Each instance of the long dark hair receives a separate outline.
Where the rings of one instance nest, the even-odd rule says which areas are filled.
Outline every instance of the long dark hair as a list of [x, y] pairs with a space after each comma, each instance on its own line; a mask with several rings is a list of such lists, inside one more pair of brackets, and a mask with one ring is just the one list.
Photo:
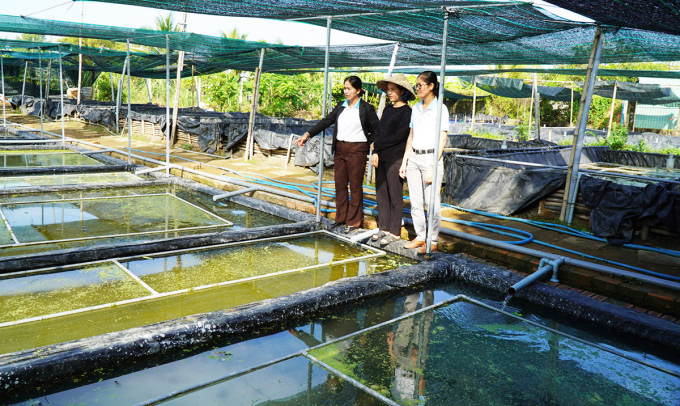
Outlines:
[[365, 92], [362, 87], [362, 82], [360, 78], [356, 76], [347, 76], [343, 81], [343, 85], [345, 82], [349, 82], [351, 86], [355, 89], [359, 91], [359, 96], [362, 96]]
[[423, 79], [427, 85], [428, 84], [434, 84], [433, 92], [436, 98], [438, 96], [439, 92], [439, 83], [437, 77], [437, 76], [434, 72], [430, 71], [423, 71], [418, 77]]

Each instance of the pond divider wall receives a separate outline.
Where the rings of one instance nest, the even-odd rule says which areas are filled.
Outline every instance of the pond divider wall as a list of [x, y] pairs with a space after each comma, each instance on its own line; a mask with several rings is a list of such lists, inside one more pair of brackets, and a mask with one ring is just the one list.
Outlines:
[[[233, 309], [188, 316], [150, 325], [0, 356], [0, 386], [7, 391], [24, 390], [46, 381], [53, 382], [64, 381], [99, 368], [131, 368], [136, 364], [175, 356], [183, 350], [205, 348], [227, 340], [239, 341], [270, 329], [282, 329], [345, 306], [353, 306], [358, 302], [397, 293], [435, 283], [461, 281], [503, 292], [521, 278], [502, 269], [473, 260], [461, 255], [435, 254], [428, 260], [415, 265], [371, 275], [347, 278], [315, 288], [278, 298], [265, 300]], [[595, 300], [579, 293], [538, 283], [518, 293], [517, 297], [560, 313], [584, 319], [676, 350], [680, 349], [680, 325], [642, 313]]]

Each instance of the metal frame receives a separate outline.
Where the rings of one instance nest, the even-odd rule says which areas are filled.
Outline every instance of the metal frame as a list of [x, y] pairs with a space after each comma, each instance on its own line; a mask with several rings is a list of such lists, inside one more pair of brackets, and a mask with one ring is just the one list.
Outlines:
[[[326, 43], [324, 65], [324, 84], [322, 108], [322, 115], [326, 115], [328, 99], [329, 69], [330, 45], [332, 17], [327, 17], [326, 39]], [[319, 161], [318, 168], [319, 172], [318, 177], [318, 187], [316, 199], [316, 222], [321, 223], [321, 207], [323, 183], [324, 161], [325, 137], [325, 130], [320, 133]]]
[[20, 244], [20, 243], [12, 229], [11, 226], [8, 221], [1, 208], [0, 209], [0, 216], [1, 216], [5, 226], [9, 232], [12, 238], [15, 242], [15, 244]]
[[[169, 193], [162, 193], [158, 194], [114, 196], [91, 197], [72, 199], [53, 200], [20, 202], [0, 202], [0, 214], [2, 211], [2, 206], [7, 205], [39, 204], [48, 203], [81, 202], [85, 200], [99, 200], [108, 199], [133, 198], [159, 196], [169, 196], [189, 205], [225, 223], [224, 224], [199, 226], [182, 228], [119, 234], [76, 238], [56, 240], [26, 242], [24, 243], [20, 242], [14, 237], [16, 243], [8, 245], [0, 245], [0, 249], [21, 246], [27, 246], [42, 245], [66, 242], [82, 241], [140, 235], [165, 233], [170, 232], [180, 232], [213, 228], [228, 227], [233, 226], [233, 223], [194, 204]], [[11, 228], [7, 222], [8, 227], [11, 233]], [[3, 213], [2, 217], [6, 219]]]
[[0, 328], [22, 324], [107, 308], [169, 296], [217, 287], [255, 281], [272, 277], [336, 265], [358, 262], [386, 255], [384, 251], [362, 244], [351, 243], [372, 252], [371, 254], [338, 261], [332, 261], [314, 265], [262, 275], [182, 289], [161, 293], [157, 292], [130, 271], [120, 261], [147, 257], [151, 258], [164, 255], [190, 251], [203, 251], [228, 246], [254, 244], [269, 241], [290, 239], [315, 234], [329, 235], [337, 239], [352, 243], [347, 239], [324, 230], [318, 231], [282, 236], [209, 246], [163, 252], [146, 255], [89, 262], [73, 265], [45, 268], [37, 270], [24, 271], [0, 275], [0, 280], [20, 276], [51, 273], [50, 271], [64, 272], [76, 267], [98, 264], [111, 263], [117, 266], [145, 288], [151, 295], [61, 312], [44, 315], [8, 322], [0, 323]]
[[381, 395], [376, 396], [374, 391], [352, 378], [312, 356], [309, 352], [328, 345], [333, 344], [384, 326], [395, 323], [407, 318], [447, 305], [459, 302], [466, 302], [504, 315], [558, 335], [598, 349], [602, 350], [673, 376], [680, 376], [678, 372], [672, 371], [636, 358], [618, 350], [581, 339], [504, 311], [464, 295], [460, 294], [443, 301], [401, 316], [315, 346], [307, 348], [273, 360], [239, 371], [230, 373], [214, 379], [137, 403], [135, 406], [146, 406], [155, 405], [171, 399], [180, 397], [239, 377], [264, 368], [302, 356], [310, 360], [328, 371], [341, 377], [361, 390], [365, 391], [385, 403], [391, 405], [397, 404]]

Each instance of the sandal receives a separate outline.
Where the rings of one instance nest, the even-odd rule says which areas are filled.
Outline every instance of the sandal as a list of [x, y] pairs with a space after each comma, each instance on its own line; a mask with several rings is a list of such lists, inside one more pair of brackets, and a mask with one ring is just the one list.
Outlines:
[[395, 241], [397, 241], [401, 238], [399, 237], [398, 237], [389, 233], [387, 235], [380, 240], [380, 245], [387, 245]]
[[373, 241], [377, 241], [382, 238], [386, 236], [386, 233], [382, 231], [378, 231], [377, 233], [372, 235], [371, 240]]

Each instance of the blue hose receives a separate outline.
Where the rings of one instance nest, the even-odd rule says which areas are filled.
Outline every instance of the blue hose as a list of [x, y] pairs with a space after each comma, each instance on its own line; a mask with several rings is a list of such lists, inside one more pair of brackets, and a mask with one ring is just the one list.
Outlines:
[[[527, 231], [505, 226], [442, 217], [443, 221], [464, 225], [481, 229], [494, 233], [519, 239], [515, 241], [504, 241], [509, 244], [523, 245], [531, 242], [598, 261], [604, 262], [645, 274], [669, 280], [680, 281], [680, 277], [662, 274], [633, 266], [597, 257], [534, 239], [533, 235]], [[607, 242], [606, 240], [572, 228], [568, 226], [563, 225], [505, 216], [443, 203], [441, 207], [447, 207], [500, 220], [510, 220], [561, 233], [602, 242]], [[258, 173], [228, 170], [228, 172], [246, 179], [253, 183], [266, 186], [270, 186], [299, 192], [314, 199], [315, 205], [317, 201], [316, 192], [319, 183], [314, 181], [311, 185], [277, 180]], [[676, 251], [644, 246], [633, 244], [624, 244], [623, 246], [629, 248], [656, 252], [680, 258], [680, 252]], [[364, 198], [363, 203], [364, 207], [373, 213], [377, 213], [373, 208], [378, 203]], [[322, 196], [331, 198], [335, 198], [335, 190], [322, 187]], [[157, 155], [165, 155], [163, 154], [132, 149], [135, 151]], [[320, 208], [324, 212], [335, 212], [335, 210]], [[376, 191], [375, 187], [365, 186], [364, 188]], [[174, 156], [176, 158], [196, 162], [190, 159]], [[410, 215], [410, 210], [405, 208], [404, 212]], [[256, 175], [265, 179], [267, 180], [256, 179]], [[315, 190], [313, 192], [307, 191], [302, 188]], [[405, 200], [410, 200], [408, 196], [404, 196]], [[325, 181], [326, 184], [334, 182]]]

